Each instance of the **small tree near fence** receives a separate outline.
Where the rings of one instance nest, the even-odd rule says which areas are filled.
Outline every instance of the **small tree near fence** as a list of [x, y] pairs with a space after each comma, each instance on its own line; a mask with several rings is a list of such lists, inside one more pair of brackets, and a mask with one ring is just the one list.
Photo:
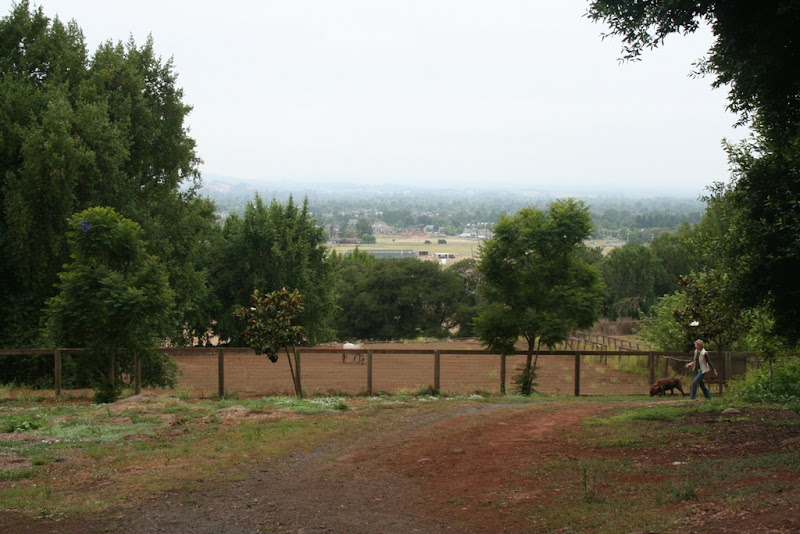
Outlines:
[[91, 359], [83, 372], [90, 372], [95, 385], [95, 398], [100, 402], [112, 402], [118, 397], [121, 386], [120, 378], [126, 370], [117, 357], [122, 348], [137, 353], [146, 360], [146, 366], [152, 370], [150, 383], [154, 385], [173, 385], [176, 368], [170, 359], [151, 350], [161, 342], [171, 326], [174, 295], [169, 286], [166, 270], [156, 258], [147, 254], [139, 225], [123, 217], [111, 208], [94, 207], [73, 215], [68, 222], [67, 238], [71, 252], [71, 260], [59, 275], [58, 294], [47, 302], [47, 332], [52, 343], [58, 346], [87, 348]]
[[303, 300], [298, 290], [289, 291], [283, 288], [273, 292], [265, 294], [256, 289], [250, 298], [251, 302], [251, 307], [242, 307], [234, 314], [239, 318], [245, 321], [247, 326], [242, 334], [257, 354], [266, 354], [270, 361], [274, 363], [278, 361], [278, 353], [282, 350], [286, 352], [296, 396], [303, 397], [298, 372], [292, 361], [292, 356], [289, 351], [289, 346], [293, 349], [305, 339], [305, 328], [297, 324], [297, 320], [304, 310]]

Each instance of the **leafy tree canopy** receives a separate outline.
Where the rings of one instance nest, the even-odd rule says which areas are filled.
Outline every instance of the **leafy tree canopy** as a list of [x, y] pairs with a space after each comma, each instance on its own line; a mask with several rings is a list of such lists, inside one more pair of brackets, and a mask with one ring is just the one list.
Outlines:
[[155, 258], [147, 253], [139, 225], [122, 217], [111, 208], [91, 208], [72, 216], [68, 222], [67, 238], [71, 251], [71, 260], [59, 275], [58, 294], [47, 301], [47, 334], [55, 346], [88, 348], [96, 364], [107, 360], [110, 366], [105, 374], [105, 381], [112, 386], [120, 373], [119, 367], [115, 367], [114, 358], [119, 349], [125, 348], [130, 352], [144, 352], [160, 344], [169, 330], [174, 298], [165, 269]]
[[289, 352], [289, 347], [293, 348], [305, 340], [305, 329], [298, 322], [304, 308], [303, 299], [297, 290], [290, 291], [284, 288], [265, 294], [258, 290], [254, 291], [250, 298], [251, 307], [243, 306], [234, 314], [246, 324], [243, 334], [249, 345], [259, 354], [265, 354], [274, 363], [278, 361], [278, 353], [284, 350], [287, 356], [295, 390], [298, 397], [302, 396], [299, 379], [292, 362], [292, 357]]
[[341, 339], [399, 339], [423, 336], [442, 337], [448, 335], [450, 329], [456, 326], [456, 309], [465, 296], [462, 281], [456, 273], [433, 262], [420, 261], [414, 258], [394, 259], [384, 258], [378, 259], [366, 253], [358, 251], [342, 259], [337, 268], [337, 312], [335, 322], [337, 333]]
[[[42, 8], [33, 9], [27, 0], [13, 6], [10, 14], [0, 20], [0, 240], [0, 278], [7, 282], [0, 287], [0, 307], [8, 312], [8, 320], [0, 324], [0, 345], [24, 346], [37, 343], [42, 305], [52, 295], [58, 272], [68, 258], [67, 220], [72, 214], [92, 206], [112, 206], [120, 215], [139, 222], [150, 250], [166, 258], [169, 279], [181, 293], [177, 312], [182, 315], [207, 296], [206, 282], [198, 263], [197, 233], [208, 233], [214, 219], [208, 202], [196, 202], [193, 188], [180, 193], [179, 186], [199, 184], [194, 142], [188, 135], [183, 121], [191, 109], [183, 102], [171, 61], [163, 61], [155, 55], [151, 38], [141, 47], [131, 40], [126, 44], [106, 42], [90, 57], [79, 25], [45, 17]], [[182, 329], [176, 326], [173, 336], [178, 337]]]
[[669, 34], [694, 32], [703, 23], [710, 25], [715, 40], [707, 56], [698, 63], [698, 72], [715, 76], [713, 86], [729, 88], [729, 108], [740, 115], [740, 123], [752, 126], [754, 137], [737, 146], [727, 146], [733, 174], [729, 187], [713, 187], [711, 198], [729, 207], [721, 238], [716, 241], [723, 268], [731, 279], [731, 290], [743, 307], [765, 307], [774, 318], [775, 334], [794, 344], [800, 339], [800, 284], [794, 274], [800, 270], [800, 186], [800, 50], [800, 4], [793, 0], [730, 0], [725, 2], [680, 0], [596, 0], [591, 2], [588, 17], [610, 24], [611, 34], [622, 38], [624, 59], [638, 59], [644, 50], [661, 45]]
[[651, 308], [643, 319], [641, 328], [637, 334], [639, 338], [651, 345], [653, 349], [668, 351], [680, 351], [687, 350], [687, 336], [688, 326], [680, 322], [675, 316], [675, 310], [687, 308], [687, 299], [685, 293], [676, 291], [675, 293], [661, 296]]
[[140, 349], [157, 347], [168, 330], [168, 322], [174, 297], [163, 267], [155, 258], [147, 253], [139, 224], [118, 215], [112, 208], [91, 208], [70, 217], [67, 237], [71, 250], [71, 260], [59, 276], [58, 293], [47, 302], [49, 337], [59, 346], [82, 347], [100, 352], [112, 351], [118, 348]]
[[686, 297], [682, 305], [673, 309], [674, 317], [686, 334], [686, 342], [685, 349], [689, 350], [695, 339], [702, 339], [707, 342], [712, 341], [718, 351], [730, 350], [733, 343], [747, 328], [746, 315], [731, 294], [730, 277], [722, 270], [710, 270], [681, 277], [680, 282], [681, 288]]
[[588, 210], [582, 202], [567, 199], [552, 202], [547, 210], [526, 207], [511, 217], [502, 217], [494, 229], [494, 236], [481, 247], [479, 267], [482, 277], [484, 295], [489, 305], [475, 320], [475, 327], [483, 344], [496, 351], [507, 354], [514, 351], [516, 342], [521, 336], [527, 342], [528, 354], [525, 373], [528, 378], [532, 376], [532, 355], [539, 343], [552, 346], [565, 339], [572, 330], [591, 326], [598, 316], [603, 292], [599, 274], [596, 268], [587, 264], [579, 252], [592, 227]]
[[663, 279], [665, 275], [663, 266], [647, 247], [637, 243], [628, 243], [622, 247], [612, 250], [602, 263], [602, 272], [607, 290], [606, 313], [611, 320], [615, 320], [619, 316], [625, 316], [638, 318], [649, 310], [656, 298], [656, 281]]

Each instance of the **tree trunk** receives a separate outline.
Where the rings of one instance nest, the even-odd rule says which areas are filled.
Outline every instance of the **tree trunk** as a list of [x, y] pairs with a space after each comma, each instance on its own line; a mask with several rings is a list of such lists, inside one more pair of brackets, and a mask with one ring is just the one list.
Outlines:
[[526, 363], [523, 374], [524, 378], [520, 389], [520, 393], [529, 397], [532, 393], [533, 371], [533, 359], [535, 339], [534, 340], [528, 339], [528, 347], [526, 357]]
[[540, 354], [541, 340], [539, 340], [537, 344], [536, 351], [535, 359], [533, 364], [532, 373], [535, 374], [538, 363], [538, 359]]
[[302, 398], [302, 393], [299, 386], [298, 381], [294, 367], [292, 362], [292, 358], [288, 350], [288, 347], [285, 347], [285, 351], [288, 359], [295, 393], [298, 398]]
[[110, 386], [113, 392], [115, 385], [115, 359], [116, 349], [111, 351], [109, 358], [109, 366], [108, 373], [109, 371], [108, 381]]

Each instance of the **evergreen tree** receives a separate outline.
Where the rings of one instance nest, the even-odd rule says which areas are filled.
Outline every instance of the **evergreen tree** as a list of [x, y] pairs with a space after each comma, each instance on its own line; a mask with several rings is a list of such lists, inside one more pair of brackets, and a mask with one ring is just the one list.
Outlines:
[[299, 208], [291, 198], [285, 205], [274, 200], [267, 206], [257, 194], [255, 199], [247, 204], [243, 217], [233, 214], [227, 218], [212, 252], [211, 271], [214, 280], [218, 305], [215, 330], [222, 340], [238, 345], [243, 344], [242, 327], [232, 314], [247, 302], [255, 289], [268, 293], [281, 289], [298, 290], [304, 297], [304, 310], [299, 319], [305, 328], [308, 339], [311, 344], [330, 339], [332, 335], [331, 322], [334, 309], [333, 264], [324, 243], [324, 232], [314, 222], [309, 213], [307, 201]]

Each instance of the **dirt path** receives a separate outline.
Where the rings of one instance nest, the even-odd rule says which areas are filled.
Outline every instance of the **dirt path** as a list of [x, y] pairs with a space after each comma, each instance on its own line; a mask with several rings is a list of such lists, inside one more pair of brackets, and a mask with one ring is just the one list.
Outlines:
[[302, 457], [289, 456], [272, 466], [252, 466], [246, 479], [229, 487], [202, 489], [195, 494], [170, 496], [136, 511], [137, 525], [128, 524], [127, 531], [140, 533], [173, 532], [218, 533], [281, 532], [311, 534], [330, 532], [340, 533], [483, 532], [490, 533], [519, 532], [522, 526], [500, 506], [492, 506], [492, 493], [509, 486], [520, 485], [514, 474], [531, 454], [543, 455], [552, 447], [547, 438], [559, 428], [577, 424], [583, 418], [597, 413], [599, 407], [583, 405], [544, 410], [541, 406], [481, 405], [461, 410], [399, 421], [352, 443], [333, 443]]
[[545, 458], [555, 446], [548, 438], [560, 429], [569, 427], [603, 409], [598, 404], [549, 406], [529, 405], [481, 405], [410, 418], [399, 418], [365, 437], [351, 437], [331, 443], [306, 455], [291, 455], [270, 464], [247, 466], [238, 482], [220, 484], [209, 483], [193, 491], [155, 496], [138, 507], [108, 511], [103, 517], [79, 523], [39, 521], [18, 526], [18, 532], [120, 532], [144, 534], [157, 533], [246, 533], [269, 532], [313, 534], [320, 533], [483, 533], [520, 532], [523, 526], [517, 523], [516, 507], [535, 495], [513, 492], [515, 502], [495, 502], [498, 492], [508, 495], [509, 488], [525, 487], [518, 470], [533, 455]]

